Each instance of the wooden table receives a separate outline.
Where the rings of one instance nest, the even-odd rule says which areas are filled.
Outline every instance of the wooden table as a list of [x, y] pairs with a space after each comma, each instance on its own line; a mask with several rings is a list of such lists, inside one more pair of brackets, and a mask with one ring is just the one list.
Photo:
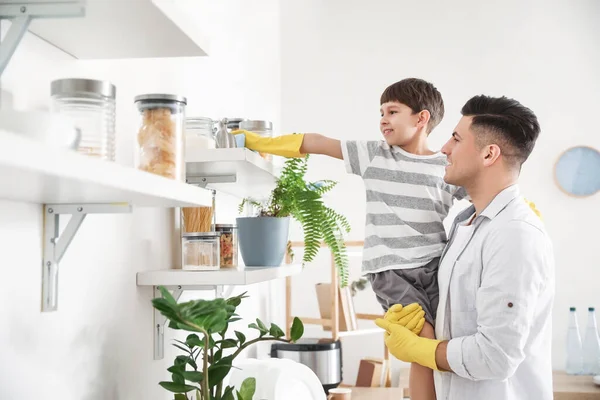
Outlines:
[[[553, 375], [554, 400], [600, 400], [600, 387], [594, 384], [591, 376], [572, 376], [560, 371], [555, 371]], [[352, 400], [370, 400], [374, 399], [381, 400], [400, 400], [404, 398], [404, 389], [396, 387], [394, 388], [376, 388], [352, 387]]]

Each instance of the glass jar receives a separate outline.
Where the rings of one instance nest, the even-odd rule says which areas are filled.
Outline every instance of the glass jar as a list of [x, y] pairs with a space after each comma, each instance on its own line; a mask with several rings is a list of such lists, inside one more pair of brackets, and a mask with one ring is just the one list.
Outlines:
[[66, 115], [74, 120], [77, 128], [81, 130], [81, 137], [77, 149], [79, 153], [115, 162], [116, 145], [115, 140], [115, 109], [116, 87], [108, 81], [72, 78], [56, 80], [51, 82], [51, 111]]
[[186, 118], [185, 124], [186, 138], [186, 153], [196, 149], [215, 149], [214, 128], [214, 123], [212, 119], [200, 117], [201, 118]]
[[140, 113], [140, 122], [137, 136], [136, 167], [145, 171], [179, 181], [185, 181], [185, 142], [184, 129], [186, 98], [181, 96], [165, 94], [148, 94], [136, 96], [134, 101]]
[[234, 268], [238, 266], [238, 244], [237, 227], [232, 224], [216, 224], [215, 230], [221, 234], [220, 239], [220, 266], [223, 268]]
[[199, 233], [186, 233], [182, 235], [182, 270], [195, 270], [199, 271], [206, 270], [218, 270], [220, 267], [220, 237], [222, 235], [218, 232], [203, 232]]
[[[245, 120], [240, 122], [239, 127], [242, 130], [250, 131], [259, 135], [262, 137], [269, 138], [273, 137], [273, 126], [270, 121], [252, 120]], [[272, 161], [272, 155], [265, 153], [259, 153], [265, 160]]]
[[229, 132], [240, 129], [240, 123], [243, 121], [247, 121], [247, 119], [243, 118], [226, 118], [226, 122], [227, 128]]

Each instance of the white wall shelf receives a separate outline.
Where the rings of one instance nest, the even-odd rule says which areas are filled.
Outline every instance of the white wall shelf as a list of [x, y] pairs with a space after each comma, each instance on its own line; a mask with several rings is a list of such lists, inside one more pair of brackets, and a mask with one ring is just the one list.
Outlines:
[[[232, 286], [253, 284], [291, 276], [299, 273], [303, 270], [301, 265], [286, 264], [278, 267], [247, 267], [243, 269], [222, 269], [214, 271], [193, 271], [174, 269], [169, 270], [147, 271], [137, 273], [137, 286], [152, 286], [155, 298], [162, 297], [157, 286], [162, 286], [172, 291], [173, 296], [177, 301], [185, 290], [215, 290], [217, 297], [228, 297], [231, 293]], [[158, 310], [154, 309], [154, 360], [161, 360], [164, 356], [164, 328], [166, 319]], [[231, 290], [225, 291], [223, 286], [229, 286]]]
[[79, 59], [123, 59], [138, 58], [206, 56], [208, 52], [208, 40], [190, 17], [173, 0], [86, 0], [85, 5], [85, 14], [84, 18], [58, 19], [37, 19], [32, 22], [29, 31], [67, 53]]
[[222, 269], [214, 271], [193, 271], [177, 269], [140, 272], [137, 275], [137, 286], [163, 286], [169, 288], [179, 287], [192, 289], [197, 288], [204, 288], [213, 289], [217, 286], [242, 285], [247, 285], [295, 275], [301, 272], [302, 265], [283, 265], [279, 267], [247, 267], [244, 269]]
[[261, 198], [267, 197], [275, 186], [276, 179], [273, 163], [262, 158], [259, 154], [244, 148], [192, 150], [186, 153], [186, 176], [188, 183], [227, 193], [240, 198], [248, 197]]
[[133, 206], [158, 207], [210, 206], [212, 202], [210, 191], [118, 164], [84, 156], [72, 151], [57, 149], [12, 133], [0, 130], [0, 199], [41, 204], [103, 204], [126, 203]]
[[[98, 213], [130, 213], [133, 206], [173, 207], [194, 206], [211, 206], [212, 197], [209, 191], [132, 168], [126, 167], [110, 162], [84, 156], [72, 151], [52, 147], [16, 134], [0, 130], [0, 199], [44, 205], [43, 271], [42, 288], [42, 311], [53, 311], [57, 309], [58, 289], [58, 269], [60, 261], [87, 214]], [[72, 215], [62, 234], [60, 228], [60, 215]]]

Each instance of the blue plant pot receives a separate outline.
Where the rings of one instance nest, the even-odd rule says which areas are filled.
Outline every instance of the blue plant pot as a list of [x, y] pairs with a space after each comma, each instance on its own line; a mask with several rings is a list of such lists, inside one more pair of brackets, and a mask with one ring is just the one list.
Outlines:
[[281, 266], [287, 247], [290, 218], [264, 217], [239, 217], [237, 220], [239, 249], [244, 263], [247, 267], [256, 267]]

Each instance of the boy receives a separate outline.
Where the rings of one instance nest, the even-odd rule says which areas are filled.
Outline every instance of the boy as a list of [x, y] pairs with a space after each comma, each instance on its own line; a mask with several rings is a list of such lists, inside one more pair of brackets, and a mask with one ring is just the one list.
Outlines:
[[[342, 141], [315, 134], [286, 135], [270, 139], [263, 139], [249, 132], [233, 132], [246, 134], [246, 147], [258, 151], [289, 157], [301, 157], [305, 154], [321, 154], [344, 160], [348, 172], [361, 176], [365, 184], [367, 200], [367, 212], [362, 271], [367, 274], [377, 298], [385, 311], [395, 304], [419, 303], [425, 313], [425, 322], [420, 336], [435, 339], [433, 326], [438, 302], [437, 269], [440, 256], [447, 240], [443, 222], [454, 199], [461, 199], [466, 195], [463, 189], [444, 183], [446, 155], [430, 150], [427, 144], [427, 137], [443, 118], [444, 106], [441, 94], [432, 84], [421, 79], [409, 78], [395, 83], [387, 88], [381, 96], [381, 113], [380, 130], [384, 137], [383, 141]], [[414, 363], [411, 367], [410, 383], [411, 399], [435, 399], [432, 370]]]

